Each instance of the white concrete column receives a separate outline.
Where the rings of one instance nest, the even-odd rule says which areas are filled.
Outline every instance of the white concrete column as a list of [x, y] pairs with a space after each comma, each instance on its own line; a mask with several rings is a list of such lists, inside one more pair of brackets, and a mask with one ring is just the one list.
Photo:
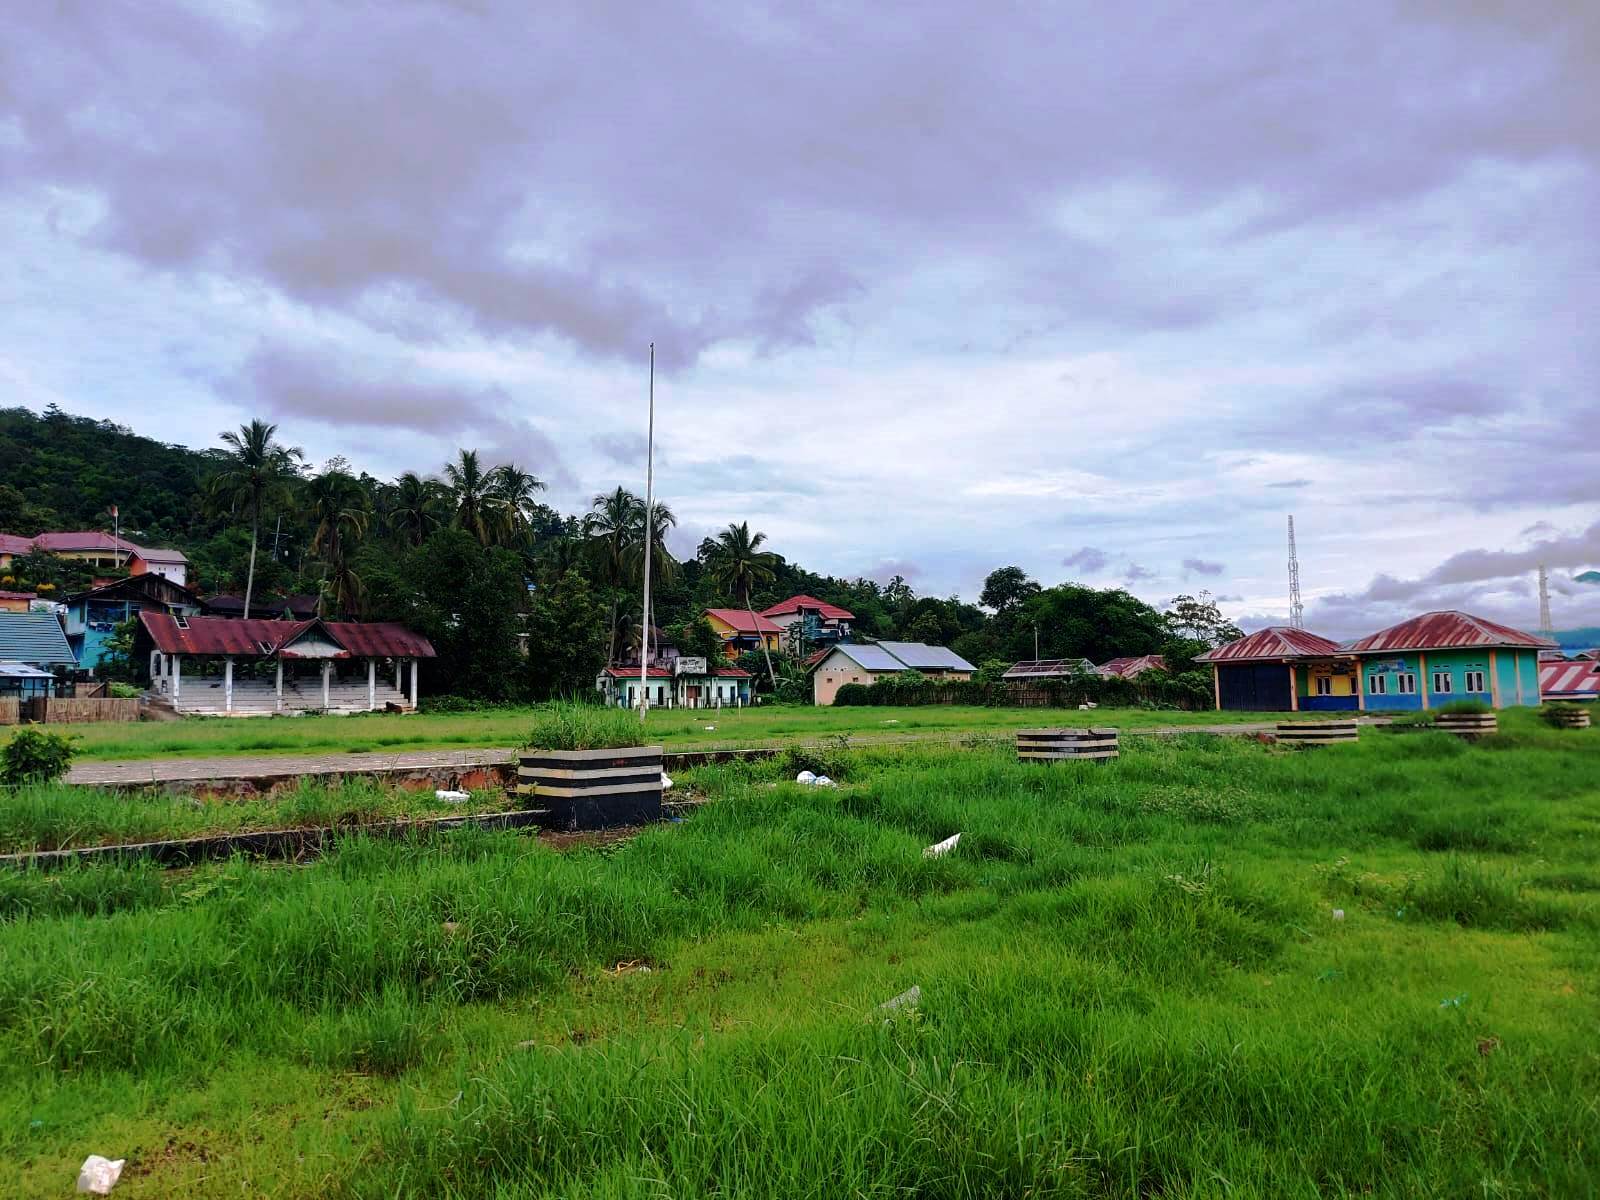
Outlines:
[[225, 658], [224, 691], [225, 712], [232, 712], [233, 685], [233, 660], [230, 656]]
[[283, 695], [283, 662], [281, 658], [276, 661], [276, 680], [275, 684], [276, 696], [276, 710], [281, 712]]
[[368, 659], [368, 673], [369, 711], [376, 710], [376, 664], [374, 659]]
[[397, 657], [395, 660], [395, 690], [403, 693], [404, 689], [403, 679], [404, 659]]
[[418, 677], [418, 660], [414, 658], [410, 662], [410, 703], [413, 709], [417, 707], [419, 698]]
[[175, 702], [180, 698], [181, 686], [181, 655], [171, 655], [169, 659], [172, 670], [171, 674], [172, 696]]
[[330, 706], [330, 686], [331, 660], [324, 659], [322, 665], [322, 709], [327, 710]]

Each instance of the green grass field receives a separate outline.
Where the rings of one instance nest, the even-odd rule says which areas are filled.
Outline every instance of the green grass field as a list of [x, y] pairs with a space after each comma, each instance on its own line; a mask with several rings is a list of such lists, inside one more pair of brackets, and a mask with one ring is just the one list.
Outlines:
[[[533, 708], [464, 714], [386, 714], [243, 719], [197, 718], [175, 722], [87, 724], [61, 728], [75, 738], [79, 758], [124, 760], [190, 755], [203, 757], [520, 746], [535, 720]], [[938, 706], [902, 708], [775, 707], [717, 712], [659, 709], [648, 714], [648, 737], [674, 748], [768, 744], [782, 740], [848, 735], [859, 737], [1002, 731], [1042, 724], [1101, 724], [1129, 728], [1271, 721], [1284, 714], [1263, 714], [1100, 709], [1092, 711]]]
[[[6, 1195], [61, 1196], [88, 1152], [130, 1159], [115, 1196], [450, 1197], [1581, 1196], [1600, 1186], [1600, 732], [1558, 732], [1511, 713], [1505, 733], [1473, 747], [1434, 732], [1366, 732], [1358, 746], [1296, 752], [1225, 737], [1130, 738], [1116, 764], [1020, 767], [1006, 745], [815, 751], [842, 787], [807, 790], [787, 781], [792, 760], [685, 771], [679, 782], [712, 798], [691, 817], [608, 849], [557, 853], [522, 835], [465, 833], [421, 845], [355, 840], [310, 867], [225, 864], [179, 873], [115, 866], [0, 876], [0, 1148]], [[921, 1003], [887, 1018], [879, 1003], [916, 985]], [[958, 831], [958, 851], [930, 861], [921, 848]]]

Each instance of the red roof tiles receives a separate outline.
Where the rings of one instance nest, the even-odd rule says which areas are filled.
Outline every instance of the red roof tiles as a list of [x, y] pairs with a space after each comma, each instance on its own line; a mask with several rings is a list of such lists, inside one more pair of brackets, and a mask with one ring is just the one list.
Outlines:
[[797, 612], [802, 608], [816, 610], [824, 618], [830, 620], [854, 620], [854, 615], [848, 610], [805, 594], [798, 594], [760, 611], [763, 617], [772, 617]]
[[1358, 653], [1380, 653], [1415, 650], [1492, 647], [1547, 648], [1556, 645], [1553, 641], [1459, 611], [1447, 610], [1425, 613], [1341, 646], [1341, 651]]
[[1339, 653], [1339, 644], [1305, 630], [1288, 627], [1269, 627], [1197, 656], [1194, 661], [1212, 663], [1330, 657]]
[[745, 609], [722, 608], [707, 608], [706, 614], [717, 618], [740, 633], [781, 633], [782, 629], [760, 614], [752, 614]]

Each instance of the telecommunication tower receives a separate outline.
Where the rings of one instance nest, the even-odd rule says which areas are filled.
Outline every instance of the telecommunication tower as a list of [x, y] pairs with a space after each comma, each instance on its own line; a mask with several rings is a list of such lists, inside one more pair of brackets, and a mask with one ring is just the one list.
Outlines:
[[1288, 564], [1290, 588], [1290, 627], [1297, 629], [1304, 629], [1303, 612], [1300, 583], [1300, 572], [1296, 544], [1293, 515], [1288, 515]]
[[1553, 634], [1553, 622], [1551, 610], [1547, 567], [1541, 564], [1538, 569], [1539, 613], [1539, 632], [1547, 637]]

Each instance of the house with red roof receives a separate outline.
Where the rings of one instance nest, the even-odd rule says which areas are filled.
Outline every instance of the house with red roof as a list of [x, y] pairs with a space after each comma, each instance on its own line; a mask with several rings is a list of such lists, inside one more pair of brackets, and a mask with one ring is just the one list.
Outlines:
[[762, 610], [760, 615], [781, 628], [791, 651], [798, 654], [849, 639], [854, 614], [847, 609], [804, 594], [798, 594]]
[[706, 659], [678, 656], [665, 665], [648, 665], [642, 680], [639, 666], [613, 666], [601, 671], [595, 685], [607, 704], [625, 708], [637, 708], [640, 702], [641, 686], [645, 702], [649, 707], [667, 708], [714, 709], [745, 706], [751, 703], [752, 675], [741, 668], [707, 663]]
[[133, 657], [148, 680], [150, 700], [183, 715], [251, 716], [312, 711], [342, 713], [415, 708], [419, 697], [418, 662], [436, 657], [430, 641], [394, 622], [373, 623], [192, 616], [145, 610], [138, 614]]
[[1427, 710], [1455, 700], [1477, 700], [1498, 708], [1542, 703], [1539, 652], [1553, 645], [1549, 640], [1460, 611], [1441, 611], [1421, 614], [1362, 638], [1340, 644], [1300, 629], [1273, 626], [1198, 656], [1195, 661], [1212, 666], [1217, 708], [1257, 711], [1352, 709], [1371, 711]]
[[10, 566], [13, 560], [34, 551], [45, 552], [95, 568], [127, 571], [131, 576], [149, 573], [162, 576], [181, 586], [187, 583], [188, 560], [182, 552], [172, 549], [149, 549], [103, 531], [63, 531], [42, 533], [30, 538], [0, 533], [0, 571]]
[[745, 609], [727, 608], [709, 608], [704, 611], [704, 618], [723, 641], [725, 658], [735, 660], [743, 653], [765, 649], [770, 653], [779, 652], [784, 632], [783, 628], [765, 616]]
[[1119, 657], [1102, 664], [1094, 669], [1096, 674], [1132, 679], [1148, 671], [1155, 670], [1166, 671], [1167, 665], [1164, 658], [1158, 654]]

